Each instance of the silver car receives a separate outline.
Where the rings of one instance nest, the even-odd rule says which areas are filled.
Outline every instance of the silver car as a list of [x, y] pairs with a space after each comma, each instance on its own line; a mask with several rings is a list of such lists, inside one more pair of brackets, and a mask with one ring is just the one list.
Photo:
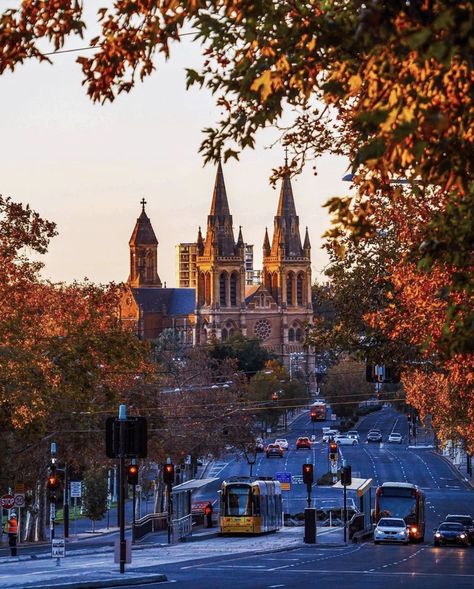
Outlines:
[[409, 541], [409, 533], [405, 521], [400, 518], [381, 518], [374, 529], [374, 544], [378, 544], [381, 542], [400, 542], [407, 545]]

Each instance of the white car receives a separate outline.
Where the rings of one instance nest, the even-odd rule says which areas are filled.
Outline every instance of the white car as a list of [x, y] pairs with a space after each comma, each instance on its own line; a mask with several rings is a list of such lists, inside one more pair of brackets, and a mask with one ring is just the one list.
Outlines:
[[347, 434], [339, 434], [335, 436], [334, 437], [334, 441], [339, 445], [349, 445], [353, 446], [358, 445], [359, 441], [357, 439], [349, 437]]
[[393, 433], [390, 433], [388, 438], [388, 442], [393, 443], [401, 443], [402, 441], [403, 436], [399, 433], [395, 432], [391, 432]]
[[284, 449], [285, 450], [287, 450], [289, 445], [287, 440], [285, 439], [276, 439], [274, 443], [280, 445], [280, 447]]
[[322, 437], [323, 442], [327, 442], [331, 439], [332, 439], [337, 435], [340, 433], [339, 430], [334, 429], [330, 429], [323, 434], [323, 439]]
[[347, 432], [347, 436], [351, 438], [355, 439], [358, 441], [360, 441], [359, 434], [357, 430], [350, 430]]
[[374, 544], [377, 544], [381, 542], [400, 542], [407, 545], [409, 541], [409, 533], [405, 521], [400, 518], [381, 518], [374, 529]]

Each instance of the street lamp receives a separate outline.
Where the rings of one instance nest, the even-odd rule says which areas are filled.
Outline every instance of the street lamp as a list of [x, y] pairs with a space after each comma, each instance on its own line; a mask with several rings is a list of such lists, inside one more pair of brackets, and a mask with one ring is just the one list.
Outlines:
[[256, 444], [251, 445], [253, 446], [248, 446], [244, 451], [244, 455], [249, 466], [249, 476], [252, 477], [252, 475], [253, 467], [256, 462], [257, 455], [257, 451]]

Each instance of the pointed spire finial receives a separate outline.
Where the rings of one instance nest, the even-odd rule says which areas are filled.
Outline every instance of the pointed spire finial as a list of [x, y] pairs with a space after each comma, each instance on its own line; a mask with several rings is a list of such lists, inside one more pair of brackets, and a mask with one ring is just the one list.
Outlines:
[[145, 205], [147, 204], [147, 200], [146, 202], [145, 198], [141, 198], [143, 199], [140, 202], [140, 203], [142, 206], [142, 212], [145, 212]]

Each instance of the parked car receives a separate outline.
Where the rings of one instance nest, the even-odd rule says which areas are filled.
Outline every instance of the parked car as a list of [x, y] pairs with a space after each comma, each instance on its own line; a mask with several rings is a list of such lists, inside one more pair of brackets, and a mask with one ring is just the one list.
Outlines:
[[367, 435], [367, 441], [370, 442], [381, 442], [382, 440], [382, 435], [380, 431], [381, 430], [370, 430]]
[[407, 545], [409, 541], [409, 532], [407, 528], [406, 523], [402, 518], [381, 518], [378, 522], [374, 530], [374, 543], [377, 544], [381, 542], [400, 542]]
[[322, 429], [322, 431], [323, 435], [332, 430], [333, 428], [326, 426], [325, 425]]
[[287, 450], [289, 445], [287, 440], [285, 439], [276, 439], [274, 443], [279, 445], [279, 446], [285, 450]]
[[335, 429], [331, 429], [324, 433], [323, 436], [322, 441], [324, 442], [328, 442], [329, 440], [334, 438], [334, 437], [340, 433], [339, 430]]
[[334, 437], [334, 441], [339, 445], [349, 445], [354, 446], [359, 444], [358, 440], [354, 438], [349, 437], [347, 434], [339, 434], [335, 436]]
[[311, 442], [309, 438], [307, 437], [299, 437], [296, 441], [296, 450], [301, 449], [299, 448], [307, 449], [311, 449]]
[[392, 432], [389, 434], [388, 441], [390, 443], [401, 443], [403, 438], [402, 434], [401, 434], [397, 432]]
[[473, 518], [469, 515], [461, 514], [450, 514], [445, 517], [445, 522], [456, 522], [462, 524], [465, 528], [469, 541], [474, 545], [474, 522]]
[[347, 435], [351, 438], [355, 439], [359, 442], [360, 441], [359, 434], [357, 430], [349, 430], [347, 433]]
[[267, 458], [274, 457], [282, 458], [284, 454], [284, 452], [281, 446], [277, 444], [269, 444], [266, 449], [266, 456]]
[[255, 451], [258, 452], [263, 452], [265, 449], [264, 442], [262, 438], [257, 438], [255, 442]]
[[452, 544], [464, 546], [468, 546], [469, 542], [468, 535], [464, 527], [461, 523], [453, 522], [443, 522], [435, 529], [434, 536], [434, 545], [437, 546], [449, 544]]

